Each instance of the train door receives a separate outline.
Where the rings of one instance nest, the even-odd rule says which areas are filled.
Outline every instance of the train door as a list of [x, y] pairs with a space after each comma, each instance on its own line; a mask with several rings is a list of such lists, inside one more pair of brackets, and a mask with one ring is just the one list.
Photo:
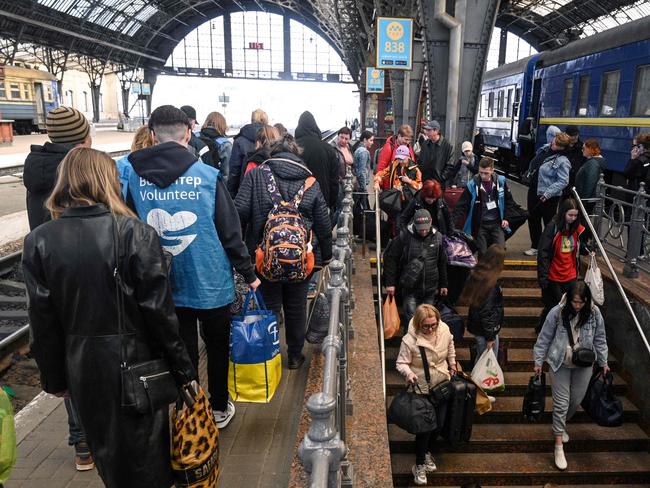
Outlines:
[[36, 106], [37, 120], [37, 124], [39, 129], [41, 130], [45, 129], [46, 115], [44, 99], [43, 87], [41, 83], [34, 83], [34, 102]]

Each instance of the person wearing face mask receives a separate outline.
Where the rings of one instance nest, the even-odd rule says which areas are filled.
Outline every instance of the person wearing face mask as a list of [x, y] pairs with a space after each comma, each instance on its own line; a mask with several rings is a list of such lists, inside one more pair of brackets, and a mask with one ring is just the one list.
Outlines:
[[454, 230], [451, 220], [451, 215], [448, 207], [444, 199], [442, 189], [439, 182], [435, 180], [427, 180], [423, 182], [421, 189], [402, 211], [400, 218], [399, 225], [400, 229], [405, 229], [411, 222], [416, 212], [420, 209], [424, 209], [428, 211], [432, 218], [432, 226], [444, 235], [449, 235]]
[[478, 158], [473, 152], [473, 146], [470, 141], [463, 142], [461, 147], [462, 151], [462, 155], [457, 162], [451, 171], [448, 177], [448, 185], [454, 188], [461, 188], [466, 187], [468, 182], [478, 171]]
[[[562, 445], [569, 442], [569, 436], [566, 429], [566, 423], [575, 413], [586, 393], [592, 373], [592, 366], [575, 365], [572, 359], [573, 351], [580, 347], [594, 351], [596, 362], [606, 375], [609, 371], [606, 333], [602, 315], [598, 307], [593, 303], [589, 287], [582, 281], [573, 281], [558, 303], [548, 313], [534, 347], [534, 373], [541, 374], [543, 362], [548, 362], [550, 369], [553, 406], [552, 417], [552, 429], [555, 442], [554, 461], [557, 468], [564, 471], [567, 467], [567, 462]], [[569, 332], [572, 336], [570, 341]]]
[[384, 254], [384, 280], [386, 287], [386, 292], [390, 295], [394, 295], [398, 284], [402, 293], [404, 312], [408, 320], [414, 315], [416, 307], [422, 303], [435, 304], [436, 295], [447, 296], [448, 292], [447, 265], [447, 256], [443, 247], [442, 234], [431, 226], [432, 221], [431, 216], [427, 210], [421, 209], [415, 213], [412, 223], [405, 229], [401, 230], [395, 238], [390, 241]]
[[587, 253], [586, 247], [581, 242], [585, 228], [580, 222], [577, 202], [572, 198], [568, 198], [561, 202], [557, 213], [546, 227], [540, 239], [537, 260], [538, 281], [542, 291], [542, 299], [544, 307], [536, 332], [539, 332], [550, 310], [558, 303], [562, 296], [577, 279], [579, 271], [579, 259], [581, 251]]
[[[398, 356], [396, 362], [396, 369], [405, 379], [409, 383], [419, 385], [423, 394], [428, 394], [429, 389], [451, 378], [456, 372], [456, 354], [452, 335], [448, 326], [442, 321], [440, 313], [433, 305], [423, 304], [417, 307], [414, 317], [409, 322], [408, 331], [402, 339]], [[430, 432], [415, 435], [415, 443], [416, 459], [412, 470], [415, 485], [427, 485], [427, 473], [435, 472], [437, 468], [432, 453], [435, 449], [435, 444], [440, 428]], [[444, 426], [448, 406], [447, 402], [442, 402], [436, 405], [436, 414], [438, 427]], [[426, 360], [429, 368], [430, 383], [427, 385], [422, 350], [426, 355]]]

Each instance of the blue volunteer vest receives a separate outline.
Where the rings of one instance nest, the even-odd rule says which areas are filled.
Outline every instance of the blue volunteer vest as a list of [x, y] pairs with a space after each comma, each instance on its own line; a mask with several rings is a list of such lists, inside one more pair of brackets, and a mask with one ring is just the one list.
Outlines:
[[128, 159], [129, 152], [115, 161], [118, 172], [118, 175], [122, 190], [121, 192], [123, 200], [125, 200], [128, 193], [128, 184], [132, 170], [132, 166]]
[[167, 188], [160, 188], [132, 171], [129, 180], [129, 190], [139, 217], [157, 230], [163, 249], [173, 255], [171, 277], [173, 295], [175, 306], [199, 309], [211, 309], [227, 305], [235, 299], [234, 283], [231, 263], [219, 239], [214, 222], [218, 170], [201, 162], [197, 161], [181, 176]]
[[[471, 200], [469, 212], [465, 222], [463, 231], [471, 236], [472, 232], [472, 222], [474, 206], [477, 198], [479, 189], [474, 178], [471, 178], [467, 185], [467, 188], [471, 195]], [[497, 180], [496, 184], [497, 186], [498, 198], [497, 202], [501, 220], [504, 220], [505, 216], [505, 177], [501, 175], [497, 175]], [[510, 227], [505, 229], [506, 234], [511, 234]]]

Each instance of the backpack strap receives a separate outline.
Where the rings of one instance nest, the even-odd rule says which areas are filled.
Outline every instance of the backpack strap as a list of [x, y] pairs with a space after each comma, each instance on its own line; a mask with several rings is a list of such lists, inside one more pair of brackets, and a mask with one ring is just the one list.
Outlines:
[[304, 194], [308, 189], [312, 187], [316, 180], [315, 177], [311, 176], [307, 178], [306, 179], [304, 183], [300, 189], [296, 194], [294, 197], [294, 203], [297, 209], [302, 199]]
[[273, 174], [269, 166], [265, 164], [259, 166], [266, 178], [267, 189], [275, 206], [279, 205], [282, 201], [282, 197], [276, 182]]

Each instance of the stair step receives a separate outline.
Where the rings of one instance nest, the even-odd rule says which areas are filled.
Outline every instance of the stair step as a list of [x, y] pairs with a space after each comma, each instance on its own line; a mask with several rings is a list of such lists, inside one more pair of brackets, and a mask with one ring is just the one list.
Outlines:
[[[482, 484], [507, 485], [542, 485], [548, 482], [554, 482], [559, 484], [572, 483], [593, 485], [623, 481], [630, 483], [648, 483], [650, 479], [650, 454], [646, 452], [617, 452], [615, 456], [607, 452], [596, 452], [572, 453], [567, 457], [568, 469], [562, 472], [554, 466], [552, 447], [546, 453], [503, 453], [499, 454], [485, 453], [440, 453], [435, 456], [438, 468], [436, 472], [428, 474], [428, 486], [437, 486], [447, 484], [457, 486], [464, 483], [474, 481]], [[413, 482], [412, 467], [414, 463], [414, 454], [394, 453], [391, 460], [394, 486], [411, 486]]]
[[[469, 442], [458, 445], [452, 448], [441, 441], [439, 445], [442, 452], [473, 452], [477, 453], [494, 452], [548, 452], [554, 442], [550, 424], [495, 424], [474, 424], [472, 432], [472, 436]], [[616, 428], [610, 428], [587, 423], [583, 424], [569, 424], [570, 442], [564, 446], [567, 452], [580, 452], [649, 451], [650, 439], [637, 424], [628, 423]], [[391, 423], [388, 427], [391, 453], [414, 453], [414, 436]]]
[[[538, 324], [543, 308], [539, 303], [537, 306], [527, 305], [529, 306], [504, 306], [504, 315], [505, 327], [533, 328]], [[468, 315], [468, 307], [464, 306], [455, 307], [459, 315], [466, 319]]]
[[514, 259], [506, 259], [504, 262], [504, 270], [537, 270], [537, 263], [536, 259], [520, 259], [522, 260]]
[[541, 290], [539, 287], [527, 288], [508, 288], [504, 287], [502, 288], [504, 303], [504, 307], [522, 307], [527, 306], [538, 307], [542, 307], [541, 294]]
[[[532, 327], [513, 327], [507, 326], [502, 328], [499, 334], [500, 341], [504, 343], [509, 348], [515, 347], [532, 349], [536, 341], [537, 336]], [[455, 345], [459, 348], [468, 347], [475, 342], [472, 335], [467, 333], [464, 338]], [[398, 333], [397, 335], [385, 341], [386, 347], [399, 347], [401, 342], [401, 333]]]
[[501, 281], [504, 287], [509, 287], [518, 288], [522, 287], [527, 288], [534, 288], [539, 286], [537, 279], [537, 271], [530, 269], [521, 270], [513, 269], [504, 269], [501, 275]]

